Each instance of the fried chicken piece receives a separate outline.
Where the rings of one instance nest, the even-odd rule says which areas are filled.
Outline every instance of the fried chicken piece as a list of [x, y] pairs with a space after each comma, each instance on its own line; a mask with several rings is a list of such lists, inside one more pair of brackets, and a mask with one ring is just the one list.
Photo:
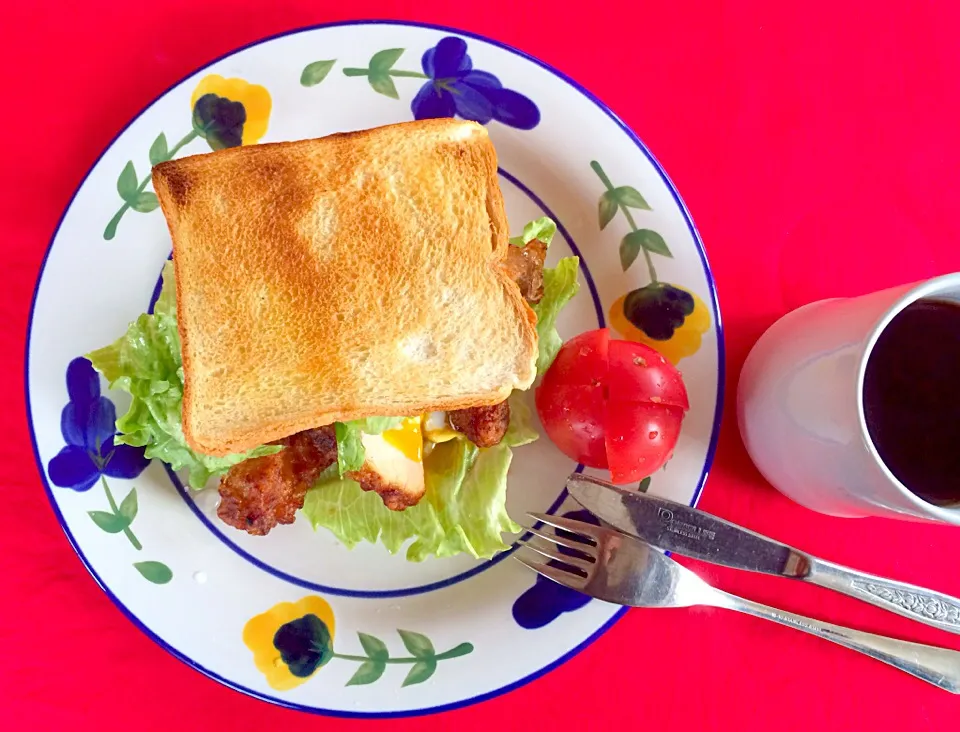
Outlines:
[[306, 492], [321, 473], [337, 460], [337, 446], [333, 425], [299, 433], [278, 442], [285, 448], [277, 453], [244, 461], [232, 467], [221, 480], [219, 488], [221, 499], [217, 514], [225, 523], [253, 535], [266, 535], [275, 525], [293, 523], [297, 509], [302, 508]]
[[463, 434], [479, 448], [491, 447], [500, 443], [508, 428], [510, 416], [510, 409], [507, 400], [491, 406], [483, 406], [451, 411], [448, 416], [451, 425], [454, 429]]
[[422, 497], [422, 492], [413, 494], [402, 486], [389, 483], [385, 481], [383, 475], [365, 464], [360, 470], [348, 472], [345, 476], [356, 481], [364, 491], [373, 491], [379, 494], [386, 508], [395, 511], [402, 511], [409, 507], [416, 505]]
[[534, 240], [522, 247], [511, 245], [507, 247], [507, 255], [501, 265], [510, 277], [519, 285], [522, 295], [529, 303], [534, 304], [540, 301], [543, 296], [543, 270], [547, 249], [546, 245], [538, 240]]

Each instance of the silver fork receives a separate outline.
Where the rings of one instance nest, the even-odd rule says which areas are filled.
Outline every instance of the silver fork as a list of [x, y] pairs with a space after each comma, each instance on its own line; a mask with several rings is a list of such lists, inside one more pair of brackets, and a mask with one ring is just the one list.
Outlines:
[[843, 627], [772, 608], [713, 588], [692, 572], [652, 547], [636, 539], [603, 527], [559, 517], [530, 513], [531, 518], [569, 534], [549, 533], [537, 527], [527, 529], [535, 536], [564, 548], [566, 552], [529, 542], [521, 547], [536, 552], [552, 561], [548, 563], [529, 560], [517, 552], [514, 556], [527, 567], [562, 585], [601, 600], [626, 606], [670, 608], [701, 605], [730, 609], [773, 621], [811, 634], [865, 654], [955, 694], [960, 693], [960, 652], [942, 648], [898, 640]]

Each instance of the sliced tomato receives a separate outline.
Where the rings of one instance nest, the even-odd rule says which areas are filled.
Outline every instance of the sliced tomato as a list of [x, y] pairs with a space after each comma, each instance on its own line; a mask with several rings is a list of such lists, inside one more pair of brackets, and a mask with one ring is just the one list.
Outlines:
[[660, 403], [678, 407], [685, 411], [690, 408], [686, 389], [679, 372], [667, 359], [654, 349], [642, 343], [614, 339], [608, 343], [608, 362], [605, 381], [611, 403], [626, 401]]
[[579, 463], [596, 468], [607, 468], [607, 460], [604, 425], [606, 404], [603, 386], [568, 386], [559, 384], [552, 388], [538, 388], [535, 395], [536, 407], [547, 435], [564, 454]]
[[605, 328], [583, 333], [565, 342], [543, 379], [544, 383], [548, 381], [567, 386], [594, 386], [604, 382], [608, 364], [609, 330]]
[[679, 435], [684, 413], [682, 408], [659, 403], [643, 402], [611, 402], [607, 411], [605, 426], [605, 446], [612, 483], [622, 484], [641, 480], [658, 470], [671, 458]]
[[610, 468], [613, 483], [626, 483], [640, 480], [661, 468], [672, 455], [685, 413], [689, 408], [688, 396], [680, 374], [673, 365], [654, 349], [644, 344], [610, 339], [606, 328], [577, 335], [563, 346], [535, 392], [537, 411], [548, 435], [564, 454], [589, 467]]

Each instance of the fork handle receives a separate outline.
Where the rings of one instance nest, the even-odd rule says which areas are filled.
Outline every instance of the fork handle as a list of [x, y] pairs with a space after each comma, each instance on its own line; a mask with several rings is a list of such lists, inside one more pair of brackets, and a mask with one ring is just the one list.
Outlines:
[[960, 599], [932, 590], [868, 574], [812, 557], [807, 557], [810, 561], [809, 569], [802, 579], [806, 581], [850, 596], [925, 624], [950, 632], [960, 634]]
[[716, 605], [788, 626], [833, 642], [884, 662], [951, 693], [960, 694], [960, 652], [942, 648], [899, 640], [835, 625], [784, 611], [718, 591], [719, 596]]

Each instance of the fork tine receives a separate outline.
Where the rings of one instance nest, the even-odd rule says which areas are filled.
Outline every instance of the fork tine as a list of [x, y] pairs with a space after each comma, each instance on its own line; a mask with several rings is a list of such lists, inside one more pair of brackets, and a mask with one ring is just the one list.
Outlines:
[[534, 551], [553, 561], [559, 562], [578, 569], [589, 575], [594, 566], [594, 562], [563, 554], [551, 548], [543, 548], [536, 544], [527, 542], [525, 547]]
[[576, 590], [581, 590], [585, 584], [585, 580], [580, 576], [568, 571], [541, 563], [525, 559], [518, 551], [513, 556], [516, 560], [528, 568], [561, 585]]
[[590, 524], [562, 517], [537, 513], [529, 513], [528, 515], [538, 521], [556, 528], [587, 537], [596, 543], [600, 538], [600, 527]]
[[578, 541], [561, 536], [557, 534], [550, 534], [533, 527], [522, 527], [528, 532], [542, 539], [576, 551], [595, 559], [595, 545]]

